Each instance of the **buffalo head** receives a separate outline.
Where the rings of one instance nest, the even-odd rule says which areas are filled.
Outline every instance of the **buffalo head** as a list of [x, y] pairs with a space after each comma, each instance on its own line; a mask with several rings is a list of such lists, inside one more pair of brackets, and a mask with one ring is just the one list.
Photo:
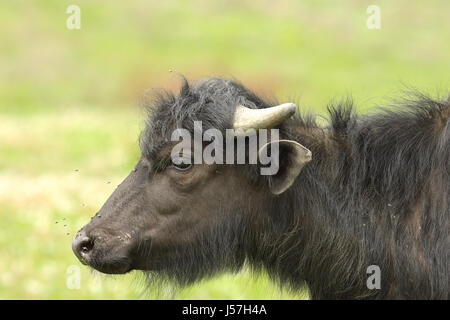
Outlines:
[[[273, 198], [284, 196], [304, 166], [311, 158], [311, 153], [281, 130], [279, 139], [260, 144], [257, 151], [262, 153], [275, 143], [279, 144], [279, 167], [274, 175], [260, 175], [260, 164], [193, 163], [189, 148], [183, 155], [185, 161], [174, 161], [172, 156], [175, 143], [169, 139], [174, 130], [182, 128], [194, 134], [193, 121], [201, 121], [205, 129], [215, 128], [221, 132], [231, 128], [237, 130], [280, 128], [295, 111], [295, 105], [288, 104], [272, 107], [239, 84], [219, 79], [211, 79], [192, 87], [185, 83], [178, 96], [164, 94], [154, 100], [146, 127], [141, 136], [142, 154], [135, 167], [109, 198], [98, 213], [78, 233], [73, 242], [73, 250], [80, 261], [104, 273], [125, 273], [131, 270], [155, 271], [185, 283], [226, 270], [240, 268], [249, 256], [250, 252], [258, 250], [258, 241], [264, 241], [266, 232], [272, 232], [266, 226], [270, 221], [278, 219], [267, 214], [268, 208], [274, 205]], [[226, 142], [219, 146], [214, 152], [225, 152]], [[247, 161], [251, 152], [249, 147], [245, 154]], [[204, 141], [200, 145], [203, 152], [207, 147]]]

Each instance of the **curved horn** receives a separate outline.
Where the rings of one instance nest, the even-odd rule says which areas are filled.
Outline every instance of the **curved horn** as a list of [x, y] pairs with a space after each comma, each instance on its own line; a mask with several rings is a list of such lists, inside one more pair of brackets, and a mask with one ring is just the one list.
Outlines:
[[296, 105], [292, 103], [287, 103], [268, 108], [262, 109], [251, 109], [238, 104], [234, 116], [233, 125], [233, 129], [242, 129], [240, 130], [255, 129], [270, 128], [275, 126], [281, 123], [290, 117], [295, 113], [296, 109]]

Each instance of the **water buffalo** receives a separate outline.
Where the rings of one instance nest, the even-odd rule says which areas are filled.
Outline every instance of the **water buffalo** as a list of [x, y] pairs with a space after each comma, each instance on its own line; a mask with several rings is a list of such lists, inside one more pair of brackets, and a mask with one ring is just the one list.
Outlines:
[[[117, 274], [138, 270], [183, 286], [222, 272], [235, 272], [246, 266], [257, 272], [263, 270], [274, 280], [295, 291], [307, 284], [313, 299], [450, 299], [450, 102], [417, 95], [394, 108], [387, 108], [371, 115], [357, 116], [350, 101], [329, 105], [329, 125], [319, 125], [313, 115], [293, 115], [296, 106], [265, 101], [236, 81], [213, 78], [191, 84], [185, 81], [178, 95], [165, 92], [152, 100], [146, 126], [140, 137], [141, 156], [134, 169], [118, 187], [91, 221], [80, 230], [73, 242], [73, 249], [80, 261], [104, 273]], [[175, 163], [170, 155], [175, 143], [171, 139], [174, 130], [182, 128], [194, 134], [194, 121], [201, 121], [204, 130], [213, 128], [223, 132], [229, 128], [279, 129], [279, 170], [273, 175], [261, 175], [261, 164]]]

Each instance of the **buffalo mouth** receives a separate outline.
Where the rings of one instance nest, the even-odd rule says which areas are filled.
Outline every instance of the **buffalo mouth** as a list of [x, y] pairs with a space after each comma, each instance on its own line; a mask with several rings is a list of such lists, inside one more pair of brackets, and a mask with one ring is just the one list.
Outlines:
[[103, 257], [99, 258], [100, 257], [94, 257], [96, 258], [91, 258], [87, 260], [85, 264], [96, 270], [106, 274], [123, 274], [127, 273], [132, 270], [131, 262], [129, 258], [125, 257], [119, 257], [107, 258]]
[[106, 235], [94, 237], [92, 236], [87, 236], [84, 232], [80, 231], [72, 242], [72, 250], [81, 263], [103, 273], [110, 274], [123, 274], [133, 270], [132, 261], [130, 253], [131, 244], [130, 241], [123, 241], [117, 237], [105, 236]]

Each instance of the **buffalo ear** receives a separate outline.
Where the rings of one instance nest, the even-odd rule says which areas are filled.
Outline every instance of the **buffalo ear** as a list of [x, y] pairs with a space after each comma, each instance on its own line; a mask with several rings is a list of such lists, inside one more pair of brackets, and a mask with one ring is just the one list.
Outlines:
[[272, 193], [278, 195], [287, 190], [293, 183], [305, 165], [312, 160], [312, 155], [311, 151], [296, 141], [290, 140], [280, 140], [276, 141], [272, 141], [262, 146], [259, 151], [259, 155], [266, 151], [270, 144], [279, 143], [279, 153], [278, 151], [279, 165], [278, 172], [270, 178], [269, 186]]

